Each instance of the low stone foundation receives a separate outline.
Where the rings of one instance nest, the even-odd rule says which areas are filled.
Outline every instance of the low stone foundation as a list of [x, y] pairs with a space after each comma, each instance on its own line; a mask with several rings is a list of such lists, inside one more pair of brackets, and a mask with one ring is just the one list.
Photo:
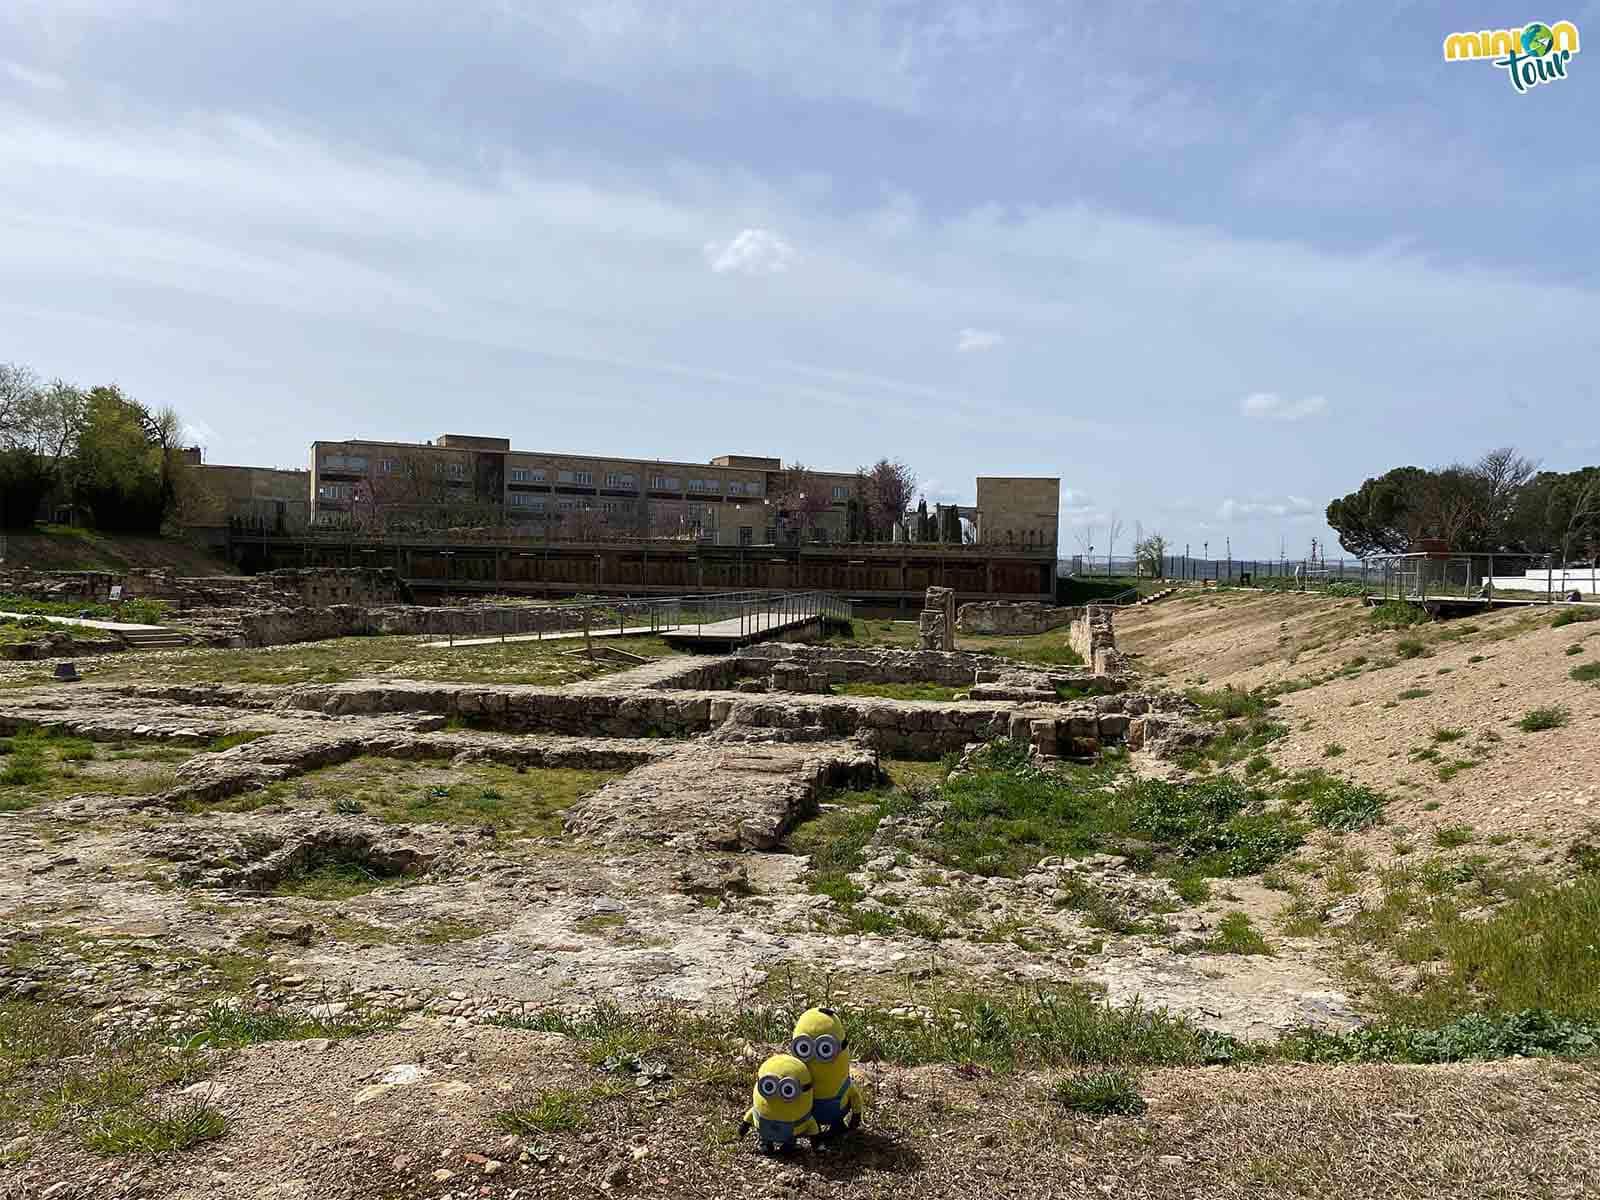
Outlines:
[[956, 628], [960, 633], [972, 635], [1004, 635], [1023, 636], [1040, 634], [1066, 625], [1082, 615], [1082, 608], [1062, 607], [1035, 602], [982, 601], [962, 605], [957, 613]]

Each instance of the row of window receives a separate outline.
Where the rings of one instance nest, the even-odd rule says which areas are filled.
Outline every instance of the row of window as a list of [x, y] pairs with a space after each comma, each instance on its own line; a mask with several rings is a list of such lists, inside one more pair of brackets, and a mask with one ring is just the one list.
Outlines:
[[[760, 496], [764, 493], [762, 481], [719, 480], [710, 478], [691, 478], [686, 489], [691, 492]], [[366, 473], [370, 464], [366, 455], [330, 454], [322, 459], [322, 470], [332, 472]], [[508, 480], [514, 484], [546, 483], [548, 475], [546, 468], [510, 467]], [[432, 468], [434, 475], [454, 479], [466, 479], [467, 464], [459, 461], [443, 462], [436, 461]], [[633, 490], [637, 488], [637, 476], [626, 472], [607, 472], [604, 487], [617, 490]], [[592, 471], [574, 469], [557, 471], [557, 483], [592, 487]], [[675, 492], [679, 490], [679, 476], [656, 475], [651, 478], [651, 490]], [[378, 471], [389, 476], [401, 470], [401, 461], [391, 458], [379, 459]], [[846, 485], [833, 485], [832, 499], [839, 502], [848, 499], [849, 491]]]
[[[603, 500], [596, 502], [589, 502], [576, 498], [559, 498], [553, 506], [555, 510], [567, 512], [580, 510], [585, 508], [609, 514], [625, 513], [633, 506], [628, 501]], [[524, 493], [513, 493], [510, 497], [510, 506], [535, 511], [545, 511], [549, 503], [546, 497]]]

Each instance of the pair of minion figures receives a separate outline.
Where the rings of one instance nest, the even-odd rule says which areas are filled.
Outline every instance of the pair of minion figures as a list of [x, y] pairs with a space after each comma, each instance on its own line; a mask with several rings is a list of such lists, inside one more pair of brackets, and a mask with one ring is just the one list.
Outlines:
[[864, 1108], [861, 1092], [851, 1077], [847, 1038], [835, 1011], [828, 1008], [811, 1008], [798, 1019], [789, 1043], [789, 1052], [773, 1055], [760, 1065], [751, 1104], [740, 1125], [741, 1135], [753, 1128], [761, 1148], [766, 1151], [790, 1149], [798, 1137], [809, 1137], [813, 1148], [820, 1148], [824, 1140], [860, 1127]]

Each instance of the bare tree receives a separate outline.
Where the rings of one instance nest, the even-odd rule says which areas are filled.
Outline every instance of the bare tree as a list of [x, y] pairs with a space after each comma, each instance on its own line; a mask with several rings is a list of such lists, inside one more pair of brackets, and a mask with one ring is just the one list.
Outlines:
[[870, 468], [859, 468], [858, 479], [868, 527], [883, 537], [892, 537], [893, 526], [903, 521], [917, 491], [918, 477], [905, 463], [882, 458]]
[[1579, 531], [1592, 522], [1600, 519], [1600, 474], [1594, 474], [1577, 494], [1562, 540], [1562, 566], [1572, 559], [1571, 546]]
[[1087, 525], [1077, 529], [1074, 534], [1081, 553], [1081, 557], [1088, 563], [1091, 571], [1094, 546], [1094, 531], [1092, 525]]
[[1492, 450], [1482, 456], [1471, 470], [1482, 488], [1482, 503], [1481, 524], [1488, 543], [1493, 548], [1503, 548], [1513, 521], [1518, 494], [1534, 475], [1537, 469], [1537, 463], [1519, 454], [1513, 447], [1501, 447]]
[[1115, 544], [1123, 530], [1124, 526], [1116, 511], [1111, 513], [1108, 524], [1107, 547], [1107, 574], [1110, 575], [1112, 571], [1112, 561]]
[[816, 527], [821, 516], [832, 509], [831, 488], [824, 480], [803, 463], [797, 460], [786, 467], [778, 479], [776, 492], [770, 497], [777, 510], [776, 523], [787, 531], [798, 531], [803, 538], [805, 531]]

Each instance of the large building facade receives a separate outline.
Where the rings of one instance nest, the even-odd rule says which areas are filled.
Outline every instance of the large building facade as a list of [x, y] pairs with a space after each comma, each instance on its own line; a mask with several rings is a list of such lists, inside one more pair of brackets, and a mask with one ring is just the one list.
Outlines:
[[403, 525], [425, 513], [461, 525], [493, 523], [573, 536], [689, 537], [719, 545], [762, 544], [779, 540], [842, 541], [848, 538], [851, 502], [859, 499], [855, 473], [807, 471], [806, 482], [823, 494], [807, 502], [802, 513], [785, 510], [783, 500], [794, 488], [779, 458], [727, 454], [702, 463], [515, 450], [508, 439], [448, 434], [430, 443], [403, 443], [358, 439], [312, 443], [311, 482], [312, 524]]
[[[513, 449], [508, 438], [447, 434], [431, 442], [414, 443], [359, 439], [313, 442], [309, 482], [311, 524], [373, 532], [491, 525], [525, 530], [530, 536], [570, 540], [626, 538], [689, 540], [723, 546], [840, 543], [862, 539], [862, 479], [857, 473], [806, 469], [797, 477], [776, 457], [726, 454], [701, 463]], [[1043, 550], [1057, 544], [1060, 480], [1054, 477], [978, 477], [976, 506], [956, 508], [967, 541]], [[942, 519], [935, 519], [919, 540], [913, 519], [896, 534], [914, 540], [953, 541]]]

